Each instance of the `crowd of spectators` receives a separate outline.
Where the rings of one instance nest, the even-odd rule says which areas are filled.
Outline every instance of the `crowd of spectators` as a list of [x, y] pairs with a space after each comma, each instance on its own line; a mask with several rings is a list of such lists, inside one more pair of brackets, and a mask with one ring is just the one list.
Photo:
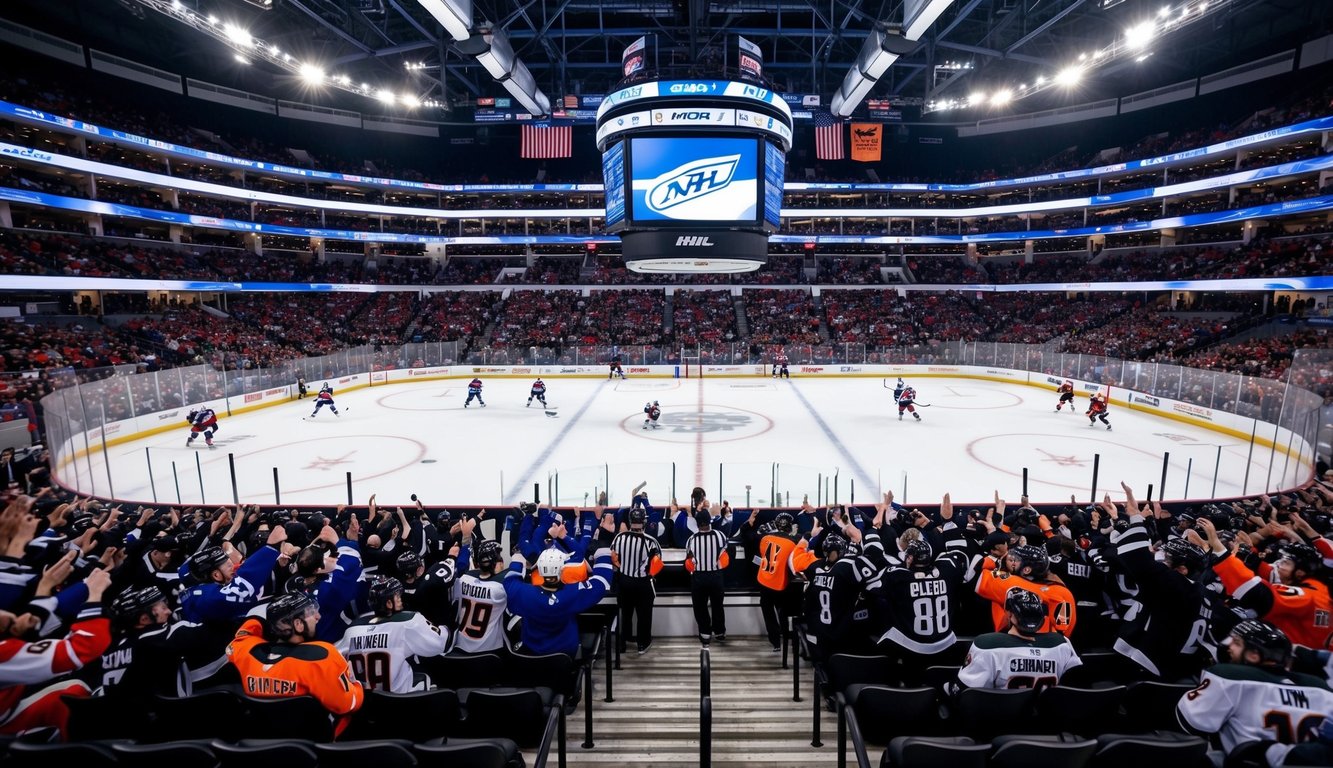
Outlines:
[[676, 343], [686, 345], [712, 344], [736, 340], [736, 314], [732, 295], [727, 291], [682, 289], [674, 292], [672, 298], [672, 333]]
[[809, 292], [799, 289], [770, 289], [743, 292], [745, 313], [751, 341], [756, 344], [814, 344], [820, 342], [820, 320], [814, 299]]

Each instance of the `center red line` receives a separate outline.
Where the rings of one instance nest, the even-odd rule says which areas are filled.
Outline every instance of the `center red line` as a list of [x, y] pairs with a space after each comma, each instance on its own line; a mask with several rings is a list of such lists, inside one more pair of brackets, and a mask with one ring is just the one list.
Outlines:
[[[704, 444], [704, 436], [702, 430], [697, 430], [695, 440], [695, 459], [696, 487], [704, 487], [704, 462], [703, 458]], [[702, 364], [699, 365], [700, 375], [698, 381], [697, 410], [698, 418], [702, 419], [704, 411], [704, 383], [702, 377]]]

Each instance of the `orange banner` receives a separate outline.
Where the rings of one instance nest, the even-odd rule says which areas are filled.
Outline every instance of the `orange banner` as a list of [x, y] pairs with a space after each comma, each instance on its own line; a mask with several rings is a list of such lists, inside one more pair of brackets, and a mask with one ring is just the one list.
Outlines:
[[877, 162], [881, 160], [883, 128], [882, 124], [870, 123], [851, 123], [851, 157], [852, 161], [869, 162]]

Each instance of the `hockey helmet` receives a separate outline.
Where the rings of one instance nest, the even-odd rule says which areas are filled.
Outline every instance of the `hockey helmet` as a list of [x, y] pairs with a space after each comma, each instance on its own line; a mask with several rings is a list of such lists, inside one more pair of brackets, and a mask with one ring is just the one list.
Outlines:
[[538, 572], [546, 586], [560, 586], [562, 569], [569, 558], [568, 554], [554, 548], [545, 549], [538, 557], [536, 565]]
[[1033, 592], [1019, 587], [1014, 587], [1007, 591], [1004, 607], [1006, 612], [1012, 617], [1011, 621], [1020, 631], [1029, 634], [1034, 634], [1040, 631], [1045, 624], [1047, 619], [1046, 607], [1040, 596]]
[[368, 589], [368, 600], [373, 611], [380, 616], [389, 616], [397, 611], [393, 601], [395, 596], [402, 596], [404, 589], [404, 585], [398, 578], [377, 576], [370, 583]]
[[206, 582], [211, 580], [212, 574], [215, 570], [221, 567], [230, 559], [221, 546], [212, 546], [199, 551], [190, 556], [187, 561], [189, 573], [198, 581]]
[[1283, 544], [1279, 547], [1280, 559], [1291, 560], [1294, 569], [1304, 571], [1308, 577], [1318, 571], [1322, 563], [1322, 557], [1318, 550], [1311, 545], [1299, 542]]
[[269, 630], [276, 639], [285, 640], [290, 639], [295, 632], [294, 622], [298, 619], [306, 619], [306, 629], [302, 639], [309, 639], [313, 637], [315, 629], [307, 618], [318, 611], [318, 605], [310, 595], [304, 592], [293, 592], [279, 596], [269, 603], [266, 616]]
[[[1049, 555], [1044, 547], [1032, 545], [1022, 545], [1015, 547], [1011, 547], [1007, 554], [1011, 571], [1016, 575], [1037, 580], [1048, 574], [1050, 563]], [[1030, 574], [1022, 572], [1027, 568], [1031, 568]]]
[[836, 533], [830, 533], [825, 535], [822, 544], [823, 551], [826, 557], [832, 554], [836, 553], [840, 558], [845, 556], [849, 542], [842, 536]]
[[148, 586], [123, 592], [115, 598], [111, 605], [111, 616], [113, 624], [118, 628], [124, 630], [133, 629], [140, 615], [150, 611], [153, 605], [166, 600], [163, 594], [157, 586]]
[[1256, 651], [1261, 657], [1260, 665], [1271, 664], [1284, 667], [1290, 662], [1292, 651], [1292, 642], [1280, 629], [1265, 621], [1254, 619], [1240, 621], [1231, 631], [1230, 636], [1241, 640], [1244, 649], [1235, 649], [1232, 641], [1232, 661], [1238, 663], [1243, 662], [1243, 651]]
[[489, 570], [503, 560], [503, 551], [499, 542], [490, 539], [481, 541], [473, 548], [473, 560], [482, 570]]
[[1197, 574], [1204, 568], [1207, 562], [1207, 555], [1202, 549], [1181, 538], [1167, 540], [1163, 548], [1165, 563], [1172, 568], [1184, 566], [1190, 576]]
[[790, 533], [794, 525], [794, 517], [789, 513], [785, 512], [781, 512], [773, 519], [772, 523], [775, 530], [780, 533]]
[[905, 561], [910, 559], [909, 567], [914, 570], [924, 570], [929, 568], [933, 565], [934, 559], [933, 549], [928, 541], [924, 539], [917, 539], [908, 543], [903, 553]]
[[647, 512], [642, 506], [635, 506], [626, 513], [626, 521], [630, 528], [636, 530], [642, 530], [647, 521]]
[[396, 560], [395, 564], [399, 574], [407, 578], [412, 579], [417, 576], [417, 570], [423, 563], [419, 555], [416, 552], [408, 551], [399, 555]]

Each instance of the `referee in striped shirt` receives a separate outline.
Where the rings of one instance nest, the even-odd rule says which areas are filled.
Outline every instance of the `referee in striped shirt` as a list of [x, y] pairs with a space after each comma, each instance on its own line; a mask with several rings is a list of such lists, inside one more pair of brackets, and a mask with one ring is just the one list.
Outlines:
[[712, 518], [710, 512], [705, 509], [696, 513], [695, 520], [699, 530], [687, 539], [685, 568], [691, 573], [691, 593], [693, 610], [698, 628], [701, 644], [707, 648], [713, 638], [724, 642], [726, 638], [723, 573], [729, 562], [729, 556], [727, 552], [728, 539], [725, 534], [712, 528]]
[[[653, 578], [662, 568], [661, 548], [657, 540], [644, 532], [648, 512], [642, 507], [636, 505], [627, 512], [628, 529], [618, 533], [611, 543], [613, 562], [618, 569], [617, 598], [620, 620], [620, 652], [625, 652], [628, 638], [636, 637], [638, 654], [645, 654], [652, 645], [652, 624], [655, 589]], [[637, 630], [637, 637], [632, 630]]]

